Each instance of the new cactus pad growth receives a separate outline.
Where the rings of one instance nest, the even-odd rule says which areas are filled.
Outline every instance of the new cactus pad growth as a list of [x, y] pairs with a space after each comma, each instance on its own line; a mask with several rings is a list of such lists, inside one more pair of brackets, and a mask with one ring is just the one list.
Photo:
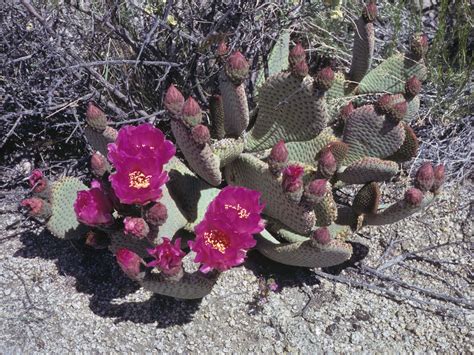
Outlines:
[[[289, 51], [288, 70], [270, 76], [259, 90], [255, 122], [251, 124], [245, 84], [251, 67], [241, 51], [230, 53], [225, 42], [220, 43], [215, 56], [220, 66], [218, 91], [210, 97], [210, 123], [200, 107], [208, 107], [190, 96], [187, 100], [173, 84], [167, 89], [163, 104], [169, 114], [175, 144], [153, 125], [123, 126], [118, 133], [108, 126], [105, 114], [94, 104], [89, 104], [86, 115], [86, 134], [95, 151], [91, 161], [91, 171], [98, 180], [89, 189], [76, 178], [64, 178], [50, 184], [40, 171], [34, 171], [30, 179], [33, 197], [23, 202], [33, 216], [48, 219], [47, 227], [58, 238], [84, 238], [89, 246], [109, 246], [124, 273], [150, 291], [179, 298], [200, 298], [209, 293], [221, 273], [244, 262], [248, 250], [255, 248], [268, 258], [283, 264], [312, 268], [334, 266], [350, 259], [353, 251], [348, 239], [352, 231], [368, 226], [394, 223], [421, 210], [436, 199], [445, 178], [443, 165], [423, 164], [414, 177], [414, 184], [391, 205], [379, 205], [381, 197], [379, 182], [389, 183], [399, 170], [399, 162], [407, 162], [417, 154], [417, 137], [409, 125], [418, 108], [410, 104], [416, 101], [426, 74], [423, 58], [427, 49], [426, 36], [416, 35], [406, 56], [399, 53], [372, 68], [374, 37], [373, 28], [377, 13], [375, 2], [371, 0], [362, 10], [356, 25], [352, 63], [348, 75], [328, 67], [309, 73], [305, 50], [299, 42]], [[351, 202], [341, 201], [334, 192], [344, 185], [359, 185]], [[186, 261], [197, 263], [196, 271], [187, 270]], [[175, 156], [176, 149], [184, 156], [184, 163]], [[366, 96], [375, 98], [367, 103]]]

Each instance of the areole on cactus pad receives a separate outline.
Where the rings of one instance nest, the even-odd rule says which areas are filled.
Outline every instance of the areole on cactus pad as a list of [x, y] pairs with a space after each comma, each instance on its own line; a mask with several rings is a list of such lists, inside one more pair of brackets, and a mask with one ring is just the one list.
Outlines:
[[[358, 35], [355, 39], [351, 67], [348, 73], [336, 72], [330, 66], [310, 74], [304, 47], [298, 42], [288, 54], [289, 67], [285, 71], [271, 75], [259, 90], [255, 123], [250, 118], [245, 85], [250, 66], [241, 52], [228, 53], [226, 43], [220, 43], [216, 50], [221, 69], [218, 78], [220, 92], [210, 97], [210, 123], [208, 127], [199, 103], [192, 97], [185, 98], [175, 85], [170, 86], [163, 101], [171, 120], [171, 128], [177, 147], [157, 128], [149, 124], [122, 127], [118, 132], [109, 126], [106, 115], [92, 103], [87, 107], [85, 135], [96, 152], [91, 158], [91, 170], [96, 178], [89, 190], [79, 179], [67, 177], [51, 183], [37, 170], [30, 179], [33, 197], [21, 202], [35, 217], [47, 221], [47, 227], [58, 238], [85, 238], [87, 245], [99, 247], [109, 246], [125, 274], [150, 291], [178, 298], [200, 298], [209, 293], [221, 273], [244, 262], [248, 250], [254, 248], [267, 257], [283, 264], [310, 268], [333, 266], [348, 260], [352, 254], [352, 246], [347, 241], [351, 233], [367, 226], [394, 223], [419, 211], [433, 201], [439, 193], [445, 176], [444, 166], [425, 163], [416, 174], [414, 184], [392, 205], [380, 205], [380, 182], [388, 182], [399, 172], [399, 163], [408, 161], [417, 155], [418, 144], [416, 136], [409, 124], [418, 109], [421, 84], [427, 74], [424, 59], [427, 44], [425, 36], [415, 35], [409, 52], [397, 54], [371, 69], [374, 44], [374, 21], [378, 10], [371, 0], [356, 23]], [[360, 185], [352, 203], [339, 200], [334, 189], [349, 185]], [[183, 154], [185, 163], [175, 157], [176, 147]], [[365, 100], [368, 93], [375, 99], [371, 103]]]

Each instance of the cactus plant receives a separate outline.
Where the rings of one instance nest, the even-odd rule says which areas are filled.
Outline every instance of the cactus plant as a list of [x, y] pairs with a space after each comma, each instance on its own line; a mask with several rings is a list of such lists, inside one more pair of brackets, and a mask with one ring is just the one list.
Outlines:
[[[48, 228], [57, 238], [79, 238], [86, 235], [88, 244], [103, 247], [103, 241], [93, 237], [106, 233], [110, 238], [109, 245], [124, 273], [150, 291], [179, 298], [201, 298], [210, 292], [220, 273], [243, 262], [247, 250], [254, 247], [267, 257], [281, 263], [303, 267], [325, 267], [339, 264], [351, 258], [352, 248], [347, 239], [352, 232], [366, 226], [393, 223], [421, 210], [434, 200], [439, 193], [445, 174], [443, 166], [422, 165], [415, 178], [415, 187], [408, 189], [403, 198], [387, 207], [381, 207], [379, 182], [388, 182], [399, 171], [399, 162], [408, 161], [417, 154], [418, 142], [408, 123], [416, 111], [421, 82], [427, 76], [423, 60], [427, 44], [425, 36], [415, 35], [409, 54], [397, 54], [371, 69], [374, 42], [373, 23], [377, 13], [375, 2], [371, 0], [356, 23], [358, 35], [355, 39], [352, 64], [349, 73], [335, 73], [329, 66], [309, 75], [304, 49], [299, 43], [289, 52], [289, 70], [274, 74], [259, 88], [258, 111], [254, 125], [250, 124], [245, 82], [250, 66], [239, 51], [224, 59], [228, 48], [221, 43], [218, 49], [218, 58], [223, 67], [219, 75], [219, 94], [211, 97], [210, 129], [206, 125], [199, 104], [191, 97], [186, 100], [173, 84], [167, 91], [164, 102], [170, 116], [172, 133], [187, 165], [174, 156], [175, 148], [158, 129], [146, 124], [134, 128], [127, 125], [118, 132], [108, 126], [105, 114], [92, 104], [88, 107], [86, 135], [95, 152], [91, 162], [92, 171], [97, 179], [89, 190], [76, 178], [61, 178], [48, 190], [38, 171], [30, 180], [34, 191], [44, 193], [22, 203], [34, 216], [46, 219]], [[350, 185], [362, 185], [352, 203], [342, 203], [334, 193], [336, 187]], [[369, 94], [376, 98], [375, 102], [362, 104], [357, 96]], [[189, 269], [193, 256], [200, 269]], [[185, 254], [186, 245], [181, 239], [188, 238], [189, 253]]]

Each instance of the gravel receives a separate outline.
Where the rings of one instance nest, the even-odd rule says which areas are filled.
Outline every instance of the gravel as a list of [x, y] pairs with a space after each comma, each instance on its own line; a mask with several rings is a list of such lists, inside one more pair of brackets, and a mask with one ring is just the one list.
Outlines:
[[[265, 259], [256, 252], [251, 253], [245, 265], [224, 273], [211, 293], [201, 301], [182, 301], [148, 293], [123, 276], [108, 252], [88, 249], [78, 244], [57, 240], [41, 228], [27, 221], [5, 231], [5, 227], [22, 218], [16, 211], [14, 198], [24, 191], [12, 191], [0, 200], [0, 209], [2, 236], [0, 252], [0, 350], [5, 353], [38, 351], [47, 353], [82, 352], [140, 352], [206, 353], [245, 352], [266, 353], [363, 352], [474, 352], [472, 339], [473, 319], [472, 309], [437, 300], [380, 280], [361, 275], [350, 269], [342, 271], [341, 276], [383, 287], [431, 303], [427, 306], [401, 297], [390, 298], [380, 292], [348, 286], [318, 277], [310, 270], [280, 266]], [[440, 276], [440, 281], [396, 265], [386, 270], [387, 274], [442, 294], [451, 295], [454, 288], [468, 300], [473, 296], [470, 281], [471, 259], [465, 244], [472, 234], [472, 223], [469, 219], [471, 185], [453, 187], [441, 196], [438, 203], [423, 213], [393, 226], [365, 229], [358, 241], [371, 247], [363, 265], [379, 267], [381, 255], [385, 261], [402, 253], [449, 241], [454, 244], [435, 249], [422, 255], [443, 260], [443, 267], [416, 260], [407, 262], [409, 266]], [[281, 289], [264, 296], [261, 290], [262, 278], [274, 277]], [[16, 230], [23, 233], [9, 238]], [[393, 194], [386, 190], [385, 197]]]

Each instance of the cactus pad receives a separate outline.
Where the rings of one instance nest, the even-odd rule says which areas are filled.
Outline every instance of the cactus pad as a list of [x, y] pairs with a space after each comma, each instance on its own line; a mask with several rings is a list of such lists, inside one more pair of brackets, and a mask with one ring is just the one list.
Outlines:
[[425, 80], [427, 73], [426, 67], [422, 59], [417, 62], [407, 57], [400, 53], [398, 53], [384, 61], [374, 69], [367, 73], [358, 86], [358, 92], [362, 94], [379, 92], [396, 93], [401, 93], [405, 91], [405, 82], [414, 75], [421, 81]]
[[74, 209], [74, 203], [77, 197], [77, 192], [88, 188], [78, 179], [73, 177], [64, 177], [53, 184], [51, 195], [51, 200], [52, 214], [47, 224], [47, 227], [51, 232], [55, 236], [62, 239], [74, 239], [79, 238], [84, 235], [88, 228], [77, 221]]
[[270, 216], [279, 220], [293, 231], [300, 234], [306, 234], [311, 230], [315, 222], [315, 217], [314, 212], [305, 210], [303, 207], [296, 203], [292, 202], [284, 192], [281, 185], [281, 180], [274, 177], [268, 169], [268, 165], [257, 158], [249, 154], [242, 154], [239, 158], [225, 168], [226, 179], [229, 184], [234, 185], [239, 185], [262, 192], [262, 199], [266, 204], [264, 212]]
[[161, 274], [147, 274], [144, 279], [140, 282], [143, 287], [149, 291], [163, 295], [184, 299], [197, 299], [202, 298], [211, 292], [212, 288], [217, 280], [218, 274], [207, 275], [200, 272], [195, 272], [193, 273], [184, 273], [183, 277], [178, 281], [166, 279]]
[[265, 256], [275, 261], [285, 264], [294, 266], [315, 268], [316, 267], [327, 267], [337, 265], [349, 259], [352, 254], [352, 245], [337, 240], [333, 240], [325, 246], [313, 246], [311, 240], [292, 243], [280, 243], [273, 238], [268, 232], [262, 232], [257, 238], [257, 249]]
[[405, 137], [405, 131], [402, 125], [392, 123], [386, 116], [377, 114], [373, 105], [365, 105], [354, 110], [348, 118], [343, 134], [343, 141], [349, 145], [348, 154], [344, 163], [348, 164], [367, 156], [372, 157], [384, 158], [392, 154], [399, 149], [403, 142]]
[[306, 77], [303, 81], [297, 78], [290, 73], [279, 73], [269, 78], [262, 87], [259, 94], [259, 110], [257, 119], [247, 138], [246, 151], [258, 151], [273, 147], [279, 140], [284, 139], [286, 143], [290, 142], [311, 140], [319, 134], [326, 126], [327, 118], [325, 103], [322, 96], [318, 97], [314, 94], [312, 78]]
[[242, 138], [236, 138], [238, 139], [230, 138], [226, 138], [215, 142], [210, 146], [213, 152], [220, 160], [220, 167], [223, 167], [231, 162], [237, 158], [242, 152], [244, 148], [244, 142]]
[[337, 175], [338, 179], [349, 184], [364, 184], [368, 182], [375, 181], [379, 182], [388, 180], [398, 172], [398, 164], [392, 161], [379, 159], [379, 158], [368, 157], [357, 161], [348, 166], [343, 172]]
[[222, 98], [224, 113], [224, 128], [226, 133], [232, 137], [238, 138], [246, 129], [249, 123], [249, 111], [245, 89], [243, 84], [235, 86], [223, 71], [219, 74], [219, 84]]
[[181, 122], [177, 120], [172, 120], [171, 125], [172, 131], [176, 140], [177, 144], [182, 151], [188, 163], [195, 172], [207, 182], [211, 185], [216, 186], [221, 183], [222, 176], [219, 168], [220, 166], [219, 158], [212, 152], [211, 148], [208, 144], [200, 145], [194, 141], [188, 128]]
[[310, 140], [306, 141], [290, 142], [286, 144], [288, 152], [288, 160], [298, 162], [305, 164], [315, 164], [315, 158], [318, 152], [331, 142], [336, 140], [336, 137], [334, 136], [331, 128], [326, 128], [316, 137]]
[[91, 127], [87, 126], [84, 130], [84, 133], [89, 143], [95, 151], [99, 151], [102, 155], [106, 157], [108, 153], [107, 145], [114, 142], [117, 137], [118, 131], [111, 127], [107, 127], [103, 132], [99, 132], [95, 130]]

